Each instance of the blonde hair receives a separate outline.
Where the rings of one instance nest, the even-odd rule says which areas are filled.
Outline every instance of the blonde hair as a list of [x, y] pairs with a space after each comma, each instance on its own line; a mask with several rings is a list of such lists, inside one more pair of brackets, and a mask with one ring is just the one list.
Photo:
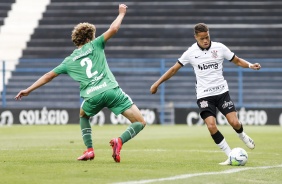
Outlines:
[[95, 38], [96, 29], [94, 25], [86, 22], [82, 23], [80, 23], [75, 26], [73, 30], [71, 35], [72, 41], [76, 46], [80, 46], [85, 44], [89, 40], [93, 40], [94, 36]]

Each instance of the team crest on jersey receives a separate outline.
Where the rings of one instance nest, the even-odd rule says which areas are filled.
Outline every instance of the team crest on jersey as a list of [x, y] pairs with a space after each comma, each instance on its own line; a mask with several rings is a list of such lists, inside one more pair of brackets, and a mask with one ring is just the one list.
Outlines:
[[200, 106], [201, 108], [205, 108], [208, 107], [208, 101], [202, 100], [204, 101], [200, 102]]
[[211, 51], [212, 55], [212, 58], [217, 58], [218, 57], [217, 52], [217, 50], [213, 50]]

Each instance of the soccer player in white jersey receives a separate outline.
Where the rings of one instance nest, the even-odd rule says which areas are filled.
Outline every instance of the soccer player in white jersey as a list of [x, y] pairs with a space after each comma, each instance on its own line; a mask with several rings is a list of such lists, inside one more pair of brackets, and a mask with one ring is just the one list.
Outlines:
[[[200, 110], [200, 114], [206, 125], [214, 141], [223, 152], [228, 156], [231, 151], [231, 149], [223, 136], [216, 126], [216, 108], [226, 117], [229, 123], [237, 133], [240, 139], [245, 143], [248, 148], [253, 149], [255, 148], [255, 142], [243, 131], [243, 127], [241, 123], [238, 119], [235, 106], [229, 95], [229, 90], [228, 85], [223, 76], [223, 61], [226, 59], [243, 68], [249, 68], [255, 70], [259, 70], [261, 67], [259, 63], [255, 63], [253, 64], [243, 59], [238, 57], [223, 44], [218, 42], [212, 42], [210, 39], [209, 30], [207, 25], [203, 23], [199, 23], [194, 26], [194, 35], [196, 42], [190, 47], [183, 54], [174, 65], [153, 84], [150, 89], [152, 94], [156, 93], [160, 84], [172, 77], [182, 67], [188, 63], [192, 65], [196, 76], [196, 89], [197, 103]], [[221, 165], [230, 165], [228, 158], [226, 161], [219, 163]]]

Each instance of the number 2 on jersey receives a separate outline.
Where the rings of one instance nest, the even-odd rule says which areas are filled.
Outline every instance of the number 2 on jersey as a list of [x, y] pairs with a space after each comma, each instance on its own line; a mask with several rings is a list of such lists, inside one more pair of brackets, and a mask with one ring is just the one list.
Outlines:
[[84, 64], [87, 64], [86, 70], [86, 74], [88, 78], [91, 78], [99, 72], [96, 71], [92, 73], [91, 71], [92, 67], [92, 62], [90, 58], [85, 58], [81, 60], [80, 64], [82, 67], [86, 65]]

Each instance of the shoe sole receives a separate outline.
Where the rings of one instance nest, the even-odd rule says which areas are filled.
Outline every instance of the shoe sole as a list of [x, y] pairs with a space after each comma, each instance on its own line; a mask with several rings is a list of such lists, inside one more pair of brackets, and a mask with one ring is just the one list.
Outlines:
[[85, 158], [79, 159], [79, 158], [76, 160], [81, 161], [85, 161], [89, 160], [90, 161], [94, 159], [95, 158], [95, 154], [93, 157], [86, 159]]
[[92, 161], [94, 159], [81, 159], [83, 160], [77, 159], [79, 161], [89, 161], [87, 160]]

